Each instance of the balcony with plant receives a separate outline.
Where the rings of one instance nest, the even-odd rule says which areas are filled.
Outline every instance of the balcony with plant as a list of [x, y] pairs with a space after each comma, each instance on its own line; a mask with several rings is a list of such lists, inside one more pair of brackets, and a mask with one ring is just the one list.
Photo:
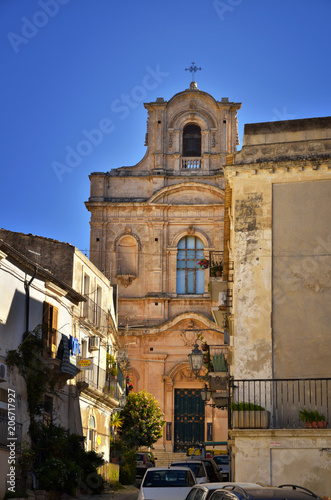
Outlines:
[[[317, 379], [257, 379], [253, 380], [235, 379], [230, 380], [229, 428], [252, 428], [289, 429], [318, 429], [324, 432], [327, 427], [331, 417], [331, 411], [329, 403], [331, 399], [331, 378], [321, 378]], [[248, 412], [244, 415], [239, 413]]]

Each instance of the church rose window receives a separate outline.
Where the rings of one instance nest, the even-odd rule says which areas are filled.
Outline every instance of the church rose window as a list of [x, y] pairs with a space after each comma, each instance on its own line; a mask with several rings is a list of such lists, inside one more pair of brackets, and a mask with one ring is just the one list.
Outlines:
[[201, 157], [201, 131], [200, 127], [196, 125], [191, 124], [184, 127], [183, 134], [183, 149], [182, 156], [187, 157]]
[[204, 294], [204, 270], [198, 266], [198, 261], [204, 258], [203, 243], [198, 237], [192, 236], [185, 236], [178, 242], [177, 265], [177, 294]]

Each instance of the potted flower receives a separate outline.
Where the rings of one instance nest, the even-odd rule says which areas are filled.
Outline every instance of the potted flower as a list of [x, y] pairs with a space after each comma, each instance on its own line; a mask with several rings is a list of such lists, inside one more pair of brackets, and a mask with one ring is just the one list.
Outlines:
[[198, 260], [198, 265], [200, 268], [207, 269], [209, 266], [209, 260], [207, 259], [203, 259], [199, 261]]
[[201, 345], [201, 347], [202, 351], [206, 352], [208, 351], [208, 347], [209, 347], [206, 341], [204, 341]]
[[212, 261], [210, 269], [210, 272], [211, 276], [215, 276], [218, 277], [222, 276], [223, 269], [223, 265], [222, 261]]

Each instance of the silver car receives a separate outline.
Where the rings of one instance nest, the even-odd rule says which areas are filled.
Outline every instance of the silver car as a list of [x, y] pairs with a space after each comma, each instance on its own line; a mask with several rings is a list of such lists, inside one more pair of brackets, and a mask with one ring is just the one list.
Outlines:
[[209, 500], [209, 498], [212, 494], [215, 491], [226, 486], [239, 486], [242, 488], [250, 487], [259, 488], [262, 486], [256, 483], [224, 482], [220, 482], [218, 483], [212, 483], [198, 484], [192, 487], [190, 491], [185, 500]]

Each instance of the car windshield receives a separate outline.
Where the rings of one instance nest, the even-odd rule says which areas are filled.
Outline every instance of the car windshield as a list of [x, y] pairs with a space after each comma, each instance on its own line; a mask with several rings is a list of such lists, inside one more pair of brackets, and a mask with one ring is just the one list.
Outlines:
[[195, 475], [197, 477], [204, 477], [204, 470], [202, 465], [203, 464], [191, 462], [193, 463], [173, 463], [172, 466], [178, 466], [185, 467], [189, 467]]
[[163, 471], [164, 470], [154, 471], [148, 470], [144, 479], [143, 488], [171, 487], [184, 487], [193, 486], [192, 477], [188, 471], [167, 469]]
[[214, 461], [219, 465], [221, 464], [225, 464], [225, 465], [229, 464], [229, 457], [227, 456], [218, 455], [213, 457]]

